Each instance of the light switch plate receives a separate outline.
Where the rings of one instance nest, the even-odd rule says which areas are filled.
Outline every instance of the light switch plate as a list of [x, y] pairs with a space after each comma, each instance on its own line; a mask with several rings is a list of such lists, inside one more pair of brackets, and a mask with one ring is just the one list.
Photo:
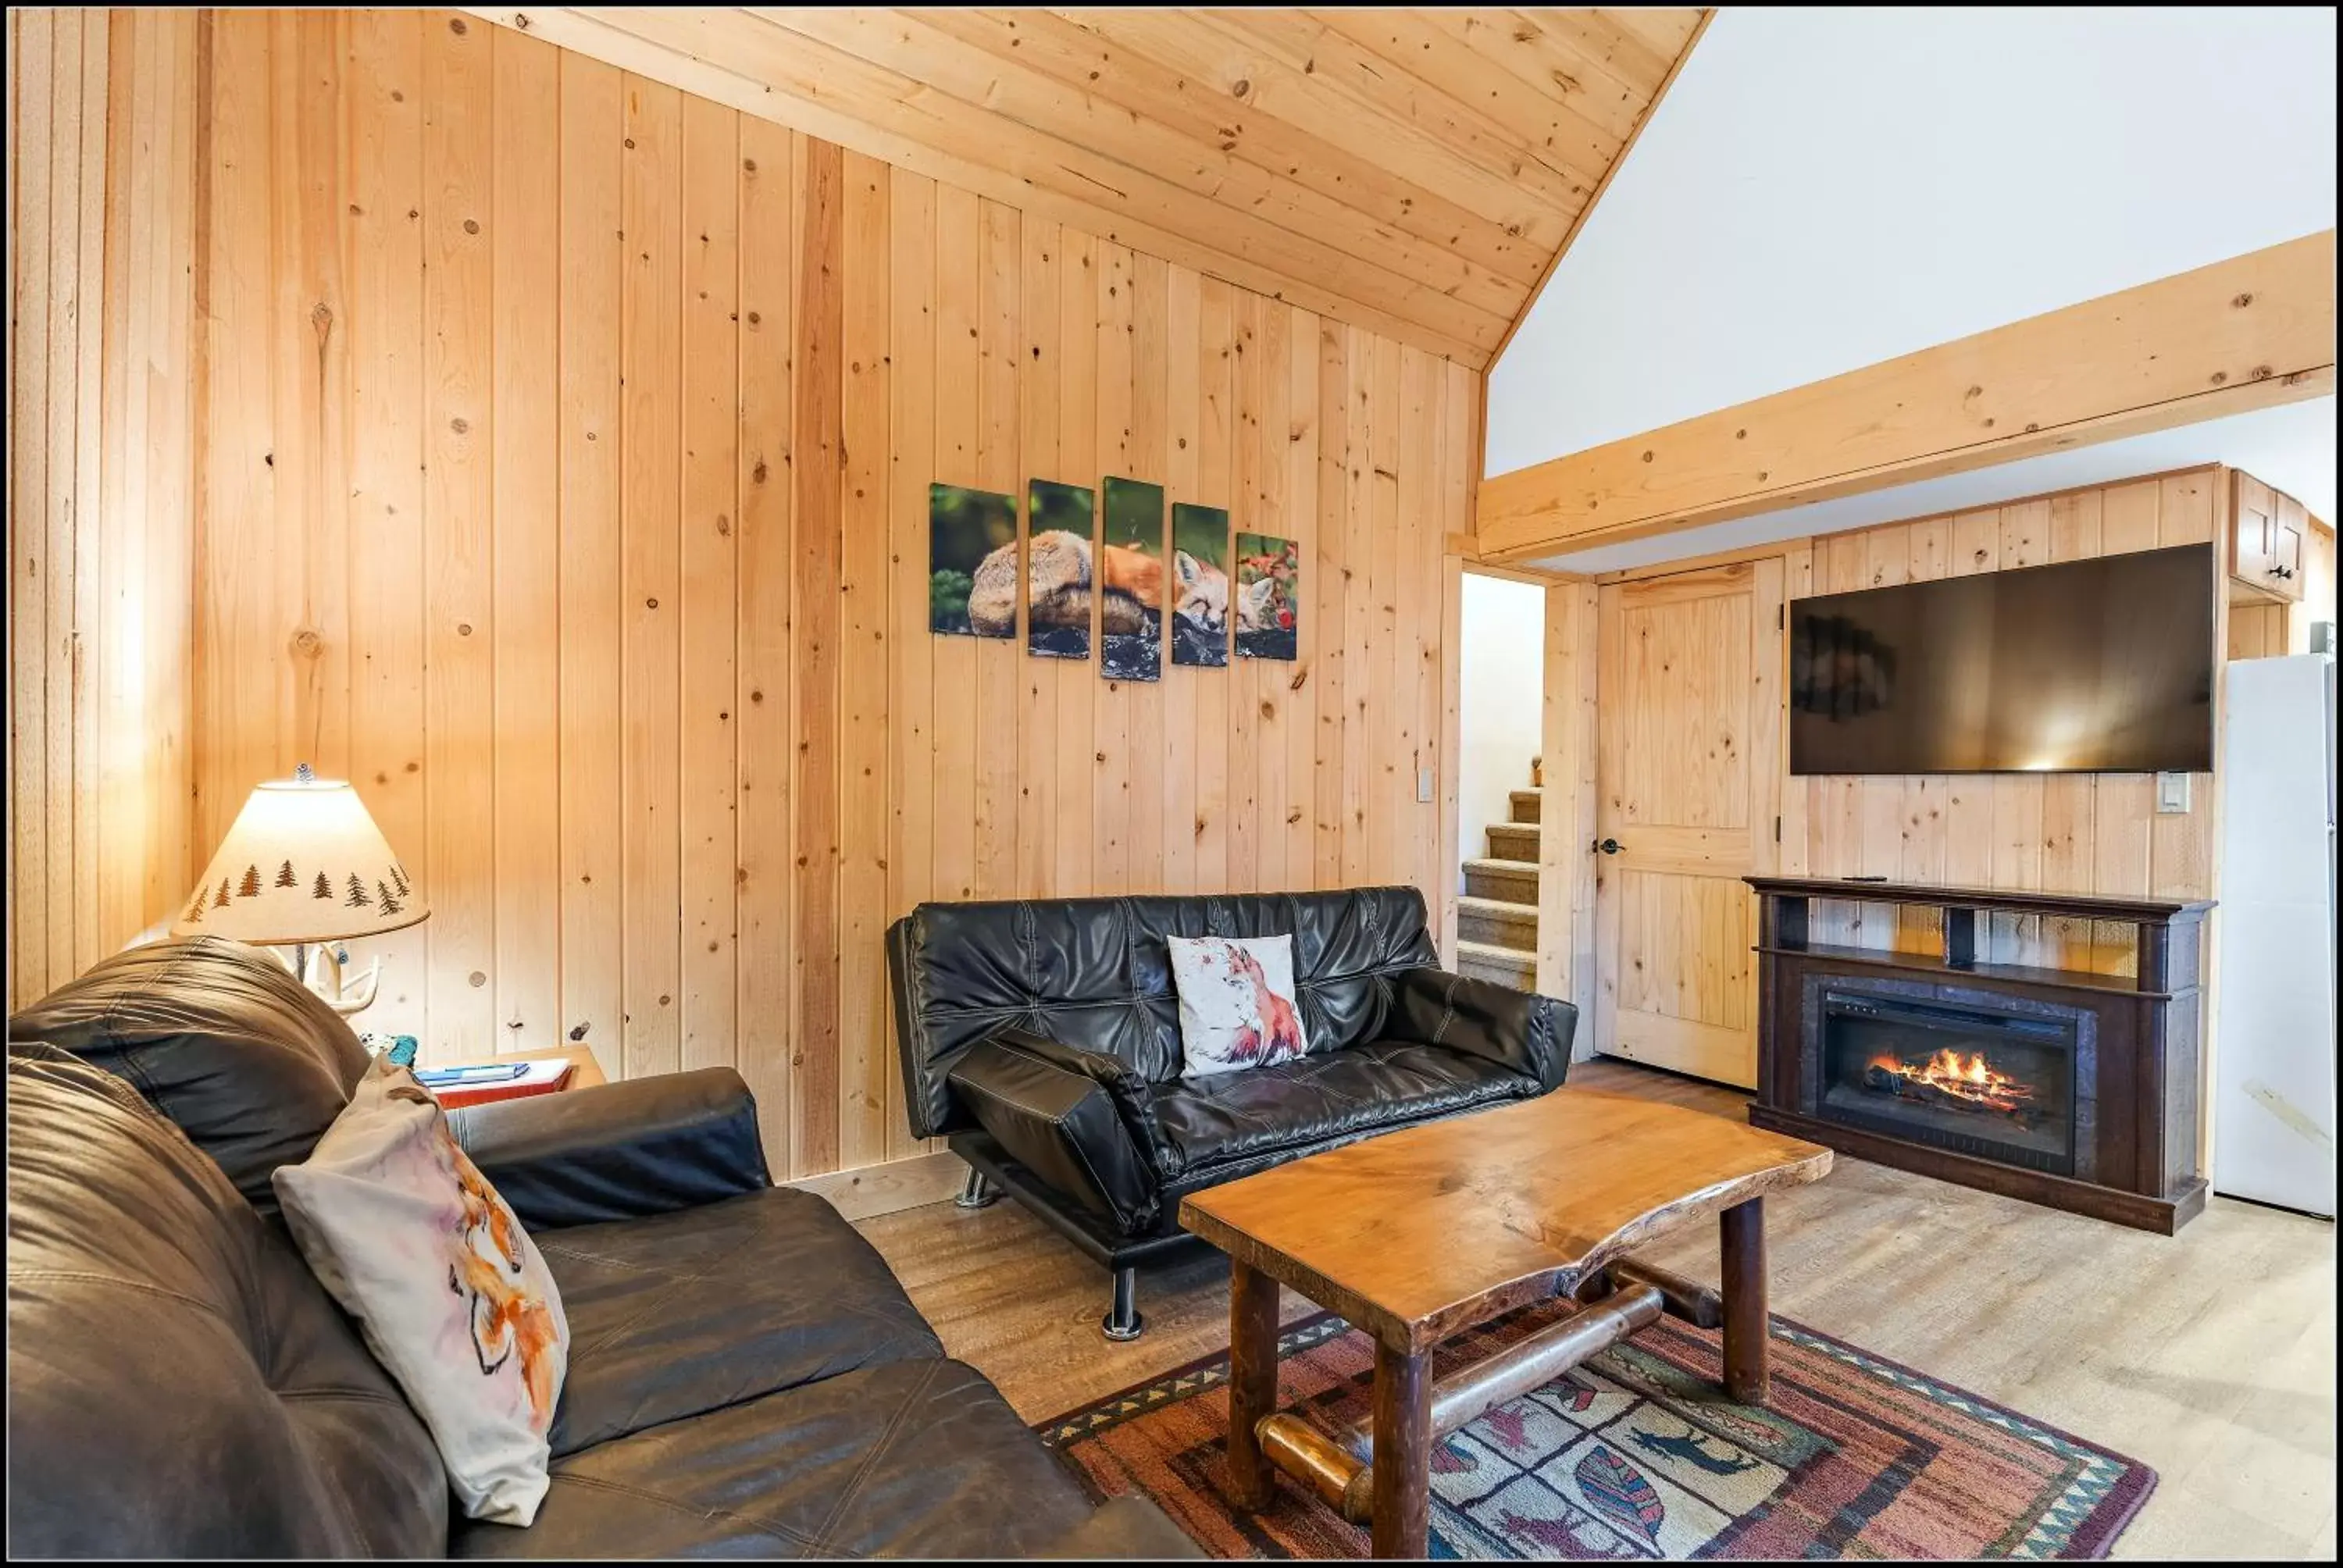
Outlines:
[[1434, 797], [1434, 770], [1430, 768], [1422, 768], [1417, 770], [1416, 799], [1419, 803], [1431, 803]]
[[2190, 809], [2191, 776], [2185, 772], [2166, 771], [2156, 774], [2157, 810], [2158, 814], [2187, 814]]

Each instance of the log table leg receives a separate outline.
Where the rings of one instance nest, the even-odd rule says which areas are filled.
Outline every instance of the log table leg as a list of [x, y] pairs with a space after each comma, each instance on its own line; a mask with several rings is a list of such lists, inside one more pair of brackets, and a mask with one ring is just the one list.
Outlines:
[[1232, 1261], [1231, 1283], [1230, 1422], [1227, 1456], [1232, 1496], [1241, 1507], [1256, 1510], [1267, 1506], [1275, 1491], [1270, 1465], [1261, 1451], [1256, 1427], [1276, 1406], [1280, 1286], [1275, 1280], [1241, 1261]]
[[1723, 1359], [1725, 1390], [1735, 1402], [1748, 1405], [1764, 1404], [1768, 1393], [1768, 1336], [1767, 1272], [1762, 1196], [1725, 1210], [1720, 1216], [1724, 1305]]
[[1421, 1559], [1426, 1555], [1428, 1541], [1430, 1457], [1433, 1445], [1431, 1352], [1398, 1352], [1378, 1342], [1373, 1385], [1372, 1500], [1372, 1553], [1377, 1559]]

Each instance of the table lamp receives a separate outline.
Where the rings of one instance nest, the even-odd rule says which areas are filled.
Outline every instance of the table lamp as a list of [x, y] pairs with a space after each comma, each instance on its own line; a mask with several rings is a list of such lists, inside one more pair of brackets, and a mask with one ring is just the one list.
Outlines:
[[171, 931], [175, 935], [216, 935], [277, 948], [289, 969], [340, 1014], [357, 1013], [373, 1001], [380, 976], [378, 956], [357, 991], [343, 989], [341, 957], [332, 945], [345, 940], [387, 932], [422, 921], [429, 910], [349, 782], [318, 779], [304, 762], [293, 779], [264, 782], [253, 790]]

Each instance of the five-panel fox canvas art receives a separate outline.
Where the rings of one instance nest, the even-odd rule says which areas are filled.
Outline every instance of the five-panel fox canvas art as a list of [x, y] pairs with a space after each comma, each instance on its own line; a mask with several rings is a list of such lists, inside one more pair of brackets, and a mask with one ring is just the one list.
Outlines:
[[930, 486], [930, 629], [937, 634], [1007, 639], [1016, 636], [1021, 591], [1028, 650], [1033, 657], [1087, 659], [1097, 626], [1101, 675], [1111, 680], [1161, 680], [1168, 612], [1172, 664], [1220, 668], [1237, 657], [1292, 661], [1298, 658], [1299, 548], [1292, 539], [1231, 531], [1226, 509], [1183, 502], [1172, 506], [1167, 566], [1165, 490], [1157, 484], [1109, 475], [1099, 490], [1038, 478], [1028, 482], [1021, 532], [1016, 497], [940, 483]]

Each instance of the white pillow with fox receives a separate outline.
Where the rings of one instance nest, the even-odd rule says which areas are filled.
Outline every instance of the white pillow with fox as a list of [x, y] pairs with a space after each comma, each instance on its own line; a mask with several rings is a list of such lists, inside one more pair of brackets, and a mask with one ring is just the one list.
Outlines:
[[1167, 938], [1179, 1010], [1184, 1076], [1202, 1076], [1271, 1065], [1303, 1056], [1308, 1048], [1292, 976], [1292, 937], [1282, 935], [1255, 938]]
[[471, 1518], [521, 1526], [530, 1524], [549, 1486], [548, 1431], [566, 1372], [569, 1332], [551, 1273], [510, 1210], [455, 1141], [440, 1105], [408, 1069], [377, 1060], [305, 1162], [277, 1169], [271, 1180], [291, 1232], [317, 1279], [360, 1326], [365, 1341], [427, 1423], [464, 1513]]

